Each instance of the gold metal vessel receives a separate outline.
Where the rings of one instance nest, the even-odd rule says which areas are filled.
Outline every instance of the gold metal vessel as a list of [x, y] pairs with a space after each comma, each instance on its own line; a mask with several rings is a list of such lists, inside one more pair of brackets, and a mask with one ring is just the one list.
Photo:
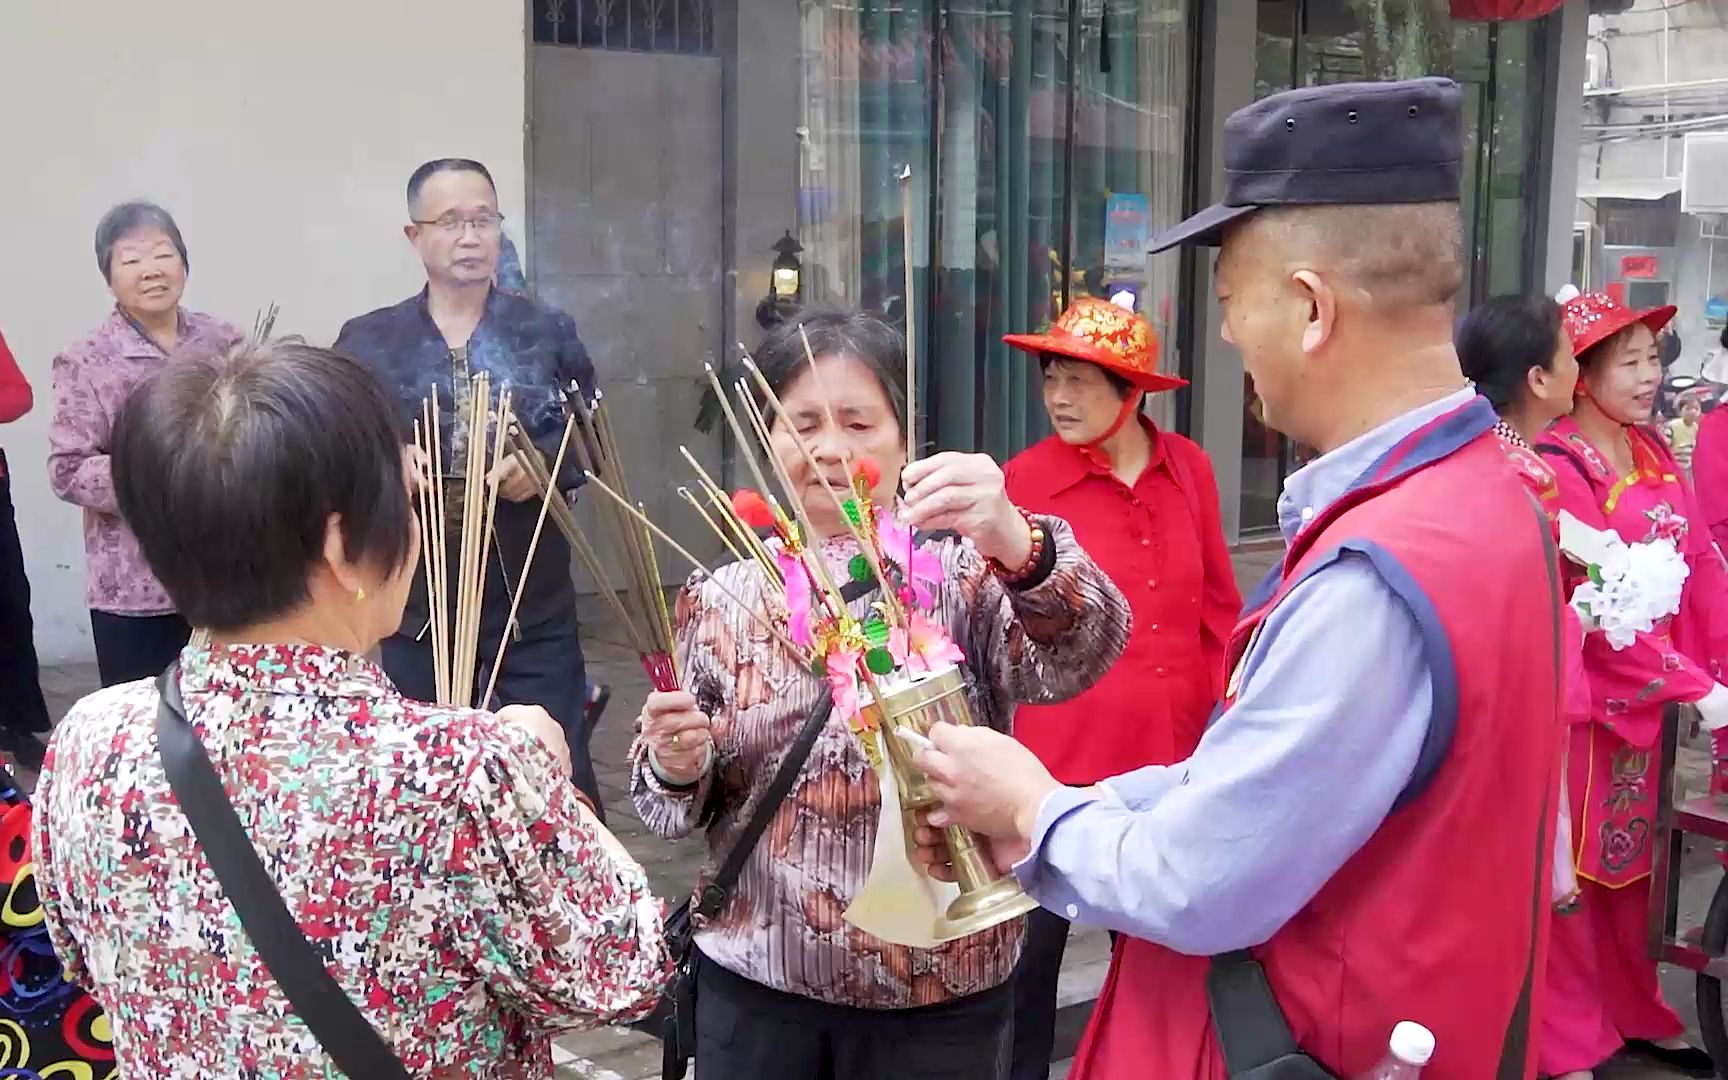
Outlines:
[[[940, 802], [914, 761], [914, 749], [896, 733], [903, 728], [924, 736], [938, 721], [967, 727], [974, 724], [963, 673], [956, 667], [902, 687], [882, 690], [879, 715], [885, 748], [893, 769], [910, 850], [917, 811], [932, 807]], [[938, 920], [937, 936], [944, 939], [979, 932], [1031, 911], [1038, 905], [1011, 876], [998, 875], [974, 834], [953, 825], [945, 830], [947, 847], [961, 893]]]

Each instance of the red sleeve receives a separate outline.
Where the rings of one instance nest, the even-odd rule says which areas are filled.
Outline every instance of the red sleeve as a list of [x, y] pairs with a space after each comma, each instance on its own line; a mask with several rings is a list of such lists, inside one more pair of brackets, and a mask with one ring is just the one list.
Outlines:
[[1701, 422], [1692, 459], [1693, 481], [1698, 502], [1709, 533], [1724, 550], [1728, 550], [1728, 406], [1722, 406], [1708, 414]]
[[15, 421], [30, 411], [33, 404], [32, 390], [17, 364], [3, 337], [0, 337], [0, 423]]
[[1222, 696], [1226, 674], [1224, 670], [1226, 649], [1241, 613], [1242, 603], [1229, 550], [1222, 529], [1220, 496], [1213, 469], [1204, 451], [1191, 441], [1171, 441], [1185, 457], [1186, 472], [1194, 484], [1198, 509], [1197, 534], [1200, 543], [1204, 584], [1201, 601], [1201, 623], [1203, 646], [1213, 683], [1212, 689], [1215, 699]]

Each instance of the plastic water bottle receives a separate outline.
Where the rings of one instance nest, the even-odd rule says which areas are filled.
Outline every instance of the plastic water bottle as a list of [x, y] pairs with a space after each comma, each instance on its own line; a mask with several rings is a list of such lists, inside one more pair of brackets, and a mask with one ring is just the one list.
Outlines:
[[1409, 1021], [1402, 1021], [1395, 1026], [1390, 1037], [1388, 1052], [1376, 1066], [1359, 1076], [1356, 1080], [1418, 1080], [1423, 1068], [1431, 1058], [1435, 1049], [1435, 1036], [1422, 1025]]

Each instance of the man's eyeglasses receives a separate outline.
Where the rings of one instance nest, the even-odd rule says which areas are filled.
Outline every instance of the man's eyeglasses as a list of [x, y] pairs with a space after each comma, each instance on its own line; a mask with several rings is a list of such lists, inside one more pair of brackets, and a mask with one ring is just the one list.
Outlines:
[[416, 225], [435, 227], [448, 234], [459, 234], [466, 228], [471, 226], [480, 234], [487, 235], [498, 232], [505, 217], [501, 214], [486, 212], [464, 217], [453, 212], [432, 220], [411, 219]]

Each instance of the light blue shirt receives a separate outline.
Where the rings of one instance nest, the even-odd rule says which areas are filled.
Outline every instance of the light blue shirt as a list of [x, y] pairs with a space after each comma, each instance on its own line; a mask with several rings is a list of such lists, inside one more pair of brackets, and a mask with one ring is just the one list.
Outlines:
[[[1029, 856], [1014, 868], [1019, 880], [1043, 906], [1072, 920], [1103, 926], [1199, 956], [1262, 944], [1303, 907], [1376, 830], [1412, 777], [1433, 713], [1433, 682], [1416, 618], [1365, 556], [1346, 554], [1294, 588], [1264, 621], [1244, 658], [1237, 698], [1210, 726], [1192, 757], [1179, 765], [1146, 767], [1105, 781], [1106, 793], [1062, 787], [1040, 807]], [[1287, 540], [1344, 493], [1387, 451], [1424, 424], [1471, 401], [1475, 391], [1466, 389], [1401, 416], [1313, 461], [1288, 478], [1278, 504], [1280, 527]]]

